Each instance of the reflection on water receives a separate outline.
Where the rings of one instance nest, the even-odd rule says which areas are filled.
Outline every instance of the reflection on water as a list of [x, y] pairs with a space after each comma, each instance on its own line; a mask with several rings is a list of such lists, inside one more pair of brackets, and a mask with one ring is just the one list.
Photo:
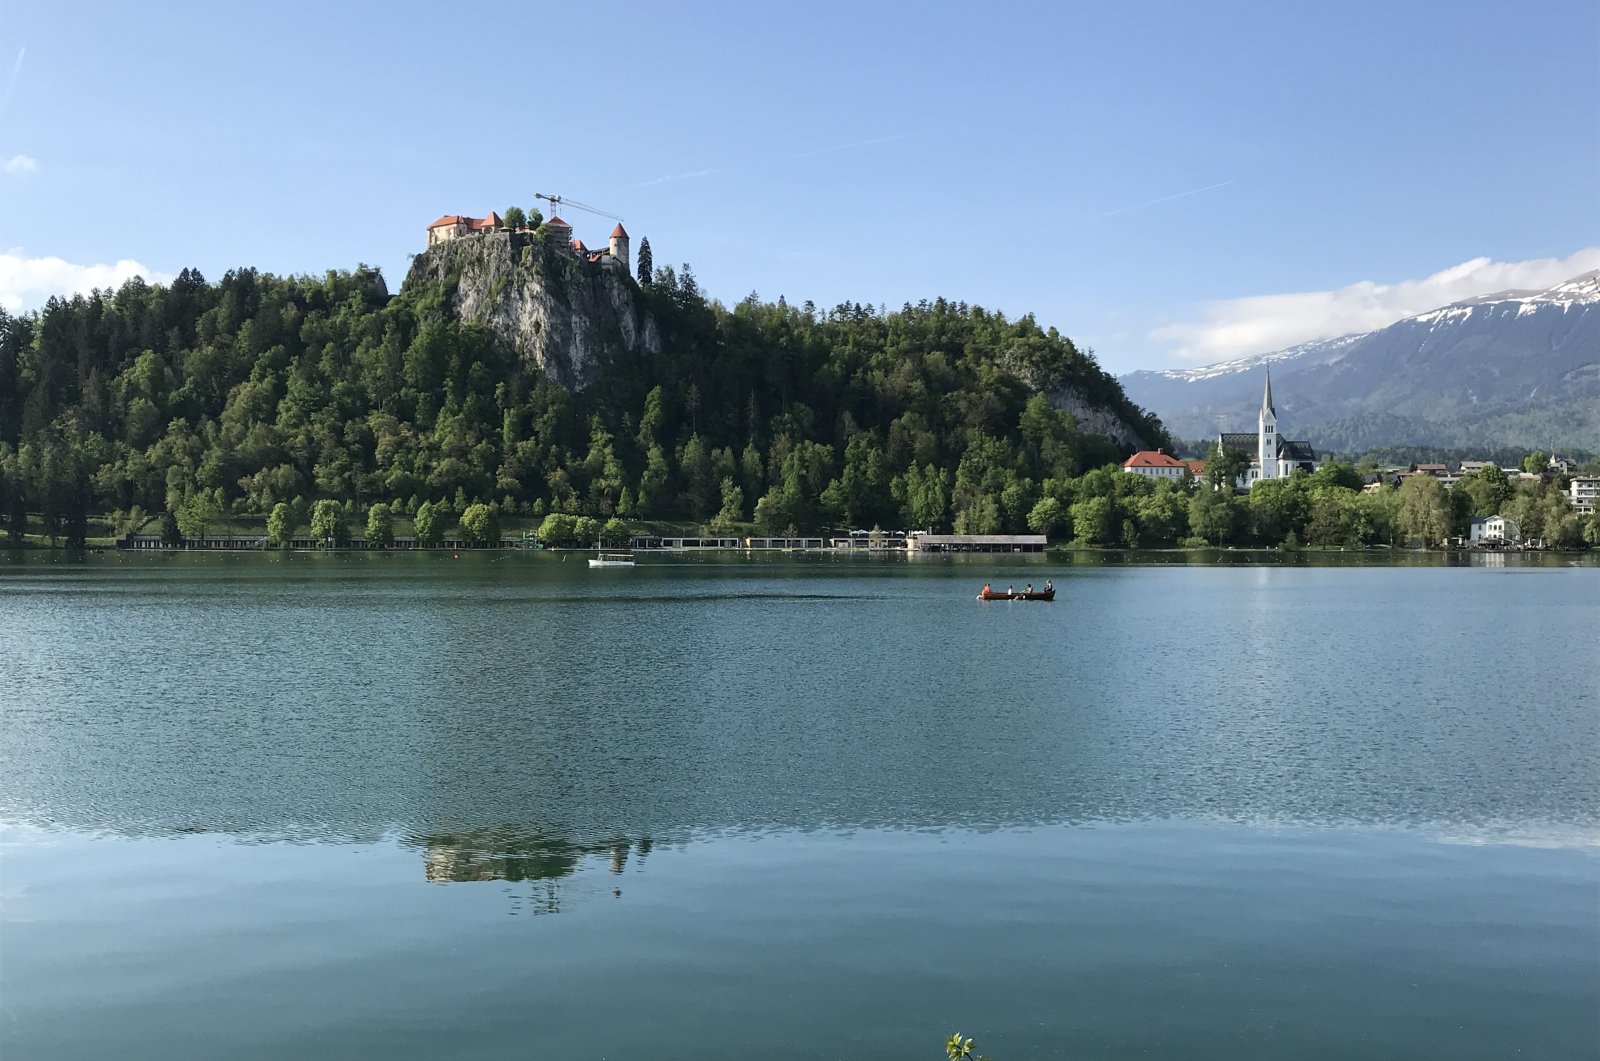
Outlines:
[[[635, 841], [619, 837], [602, 844], [580, 844], [541, 835], [516, 826], [483, 827], [459, 833], [440, 833], [403, 838], [403, 847], [421, 847], [424, 880], [436, 884], [502, 881], [529, 884], [531, 889], [513, 899], [512, 913], [553, 914], [561, 912], [563, 897], [560, 881], [580, 872], [589, 863], [603, 863], [611, 876], [622, 876], [632, 855], [636, 869], [641, 869], [654, 845], [648, 837]], [[612, 888], [612, 898], [621, 898], [621, 887]]]
[[482, 828], [459, 834], [436, 834], [405, 841], [409, 845], [420, 843], [424, 850], [425, 880], [435, 883], [504, 880], [513, 881], [552, 880], [573, 874], [585, 858], [595, 855], [606, 857], [612, 875], [622, 874], [633, 851], [641, 864], [654, 846], [648, 837], [637, 842], [619, 838], [602, 845], [580, 845], [535, 834], [513, 827]]
[[[179, 557], [51, 571], [0, 569], [0, 852], [3, 861], [0, 1053], [9, 1058], [498, 1058], [530, 1050], [575, 1056], [815, 1057], [819, 1021], [848, 1056], [925, 1059], [952, 1024], [973, 1029], [996, 1056], [1261, 1058], [1589, 1056], [1600, 1037], [1596, 854], [1600, 833], [1600, 714], [1591, 662], [1600, 634], [1600, 571], [1537, 568], [1045, 567], [1045, 562], [664, 564], [601, 580], [555, 557], [295, 557]], [[971, 600], [981, 582], [1046, 578], [1061, 592], [1054, 606], [987, 606]]]
[[[139, 835], [216, 831], [258, 840], [369, 842], [393, 833], [455, 835], [505, 823], [588, 853], [616, 836], [679, 837], [731, 829], [994, 826], [1182, 819], [1424, 828], [1484, 834], [1594, 829], [1600, 821], [1600, 710], [1588, 662], [1600, 637], [1600, 570], [1220, 568], [1071, 570], [1056, 579], [1062, 598], [1049, 607], [989, 606], [971, 600], [969, 565], [873, 564], [638, 567], [622, 582], [541, 557], [491, 564], [396, 556], [391, 564], [215, 557], [177, 567], [133, 564], [57, 578], [8, 576], [0, 629], [0, 814], [49, 827]], [[1037, 580], [1038, 570], [998, 557], [985, 574]]]

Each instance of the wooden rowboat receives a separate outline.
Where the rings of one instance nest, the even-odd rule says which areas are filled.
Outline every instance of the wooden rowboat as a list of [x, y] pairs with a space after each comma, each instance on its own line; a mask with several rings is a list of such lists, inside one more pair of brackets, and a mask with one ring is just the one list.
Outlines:
[[1049, 589], [1031, 592], [997, 592], [989, 590], [979, 593], [976, 599], [1000, 601], [1009, 600], [1040, 601], [1053, 601], [1055, 597], [1054, 587]]

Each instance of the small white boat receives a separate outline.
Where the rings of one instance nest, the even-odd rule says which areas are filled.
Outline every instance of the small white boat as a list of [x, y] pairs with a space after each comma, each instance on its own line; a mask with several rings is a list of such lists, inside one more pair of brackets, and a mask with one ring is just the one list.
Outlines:
[[588, 566], [592, 568], [619, 567], [632, 567], [636, 566], [633, 555], [628, 552], [609, 552], [599, 551], [597, 546], [597, 555], [588, 559]]

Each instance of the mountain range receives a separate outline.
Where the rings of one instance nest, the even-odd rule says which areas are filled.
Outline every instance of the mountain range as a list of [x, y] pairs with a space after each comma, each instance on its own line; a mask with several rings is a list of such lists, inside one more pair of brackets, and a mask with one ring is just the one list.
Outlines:
[[1282, 430], [1323, 450], [1350, 452], [1389, 446], [1558, 448], [1600, 451], [1600, 269], [1542, 291], [1505, 291], [1456, 302], [1367, 333], [1324, 339], [1198, 368], [1133, 372], [1119, 378], [1130, 400], [1157, 414], [1174, 436], [1207, 440], [1221, 430], [1253, 430], [1264, 377], [1270, 371]]

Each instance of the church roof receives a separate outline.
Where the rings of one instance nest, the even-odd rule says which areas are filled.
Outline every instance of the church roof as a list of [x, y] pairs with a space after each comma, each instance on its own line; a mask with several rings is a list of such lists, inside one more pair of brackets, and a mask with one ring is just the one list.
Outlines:
[[1184, 467], [1184, 463], [1176, 458], [1159, 450], [1154, 451], [1144, 450], [1135, 453], [1122, 463], [1121, 467], [1125, 469], [1136, 468], [1163, 468], [1167, 467], [1178, 468]]
[[612, 238], [628, 238], [628, 235], [620, 222], [615, 227], [610, 234]]
[[1262, 409], [1263, 413], [1271, 415], [1275, 417], [1275, 411], [1273, 405], [1269, 371], [1266, 376], [1266, 381], [1265, 385]]
[[1299, 462], [1315, 462], [1317, 458], [1313, 448], [1309, 442], [1304, 440], [1296, 441], [1280, 440], [1279, 453], [1279, 458]]
[[1252, 453], [1258, 449], [1259, 437], [1256, 432], [1224, 432], [1219, 434], [1219, 442], [1224, 448], [1241, 450]]

